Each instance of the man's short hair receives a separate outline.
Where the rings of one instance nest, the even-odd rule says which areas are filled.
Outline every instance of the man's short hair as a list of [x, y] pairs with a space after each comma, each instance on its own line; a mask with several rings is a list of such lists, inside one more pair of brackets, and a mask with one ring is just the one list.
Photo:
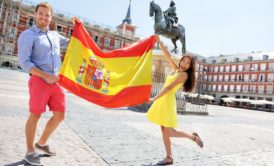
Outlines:
[[51, 10], [51, 16], [53, 14], [53, 10], [51, 5], [47, 2], [42, 2], [38, 4], [37, 5], [35, 9], [35, 12], [37, 12], [39, 8], [39, 7], [43, 7], [47, 8]]

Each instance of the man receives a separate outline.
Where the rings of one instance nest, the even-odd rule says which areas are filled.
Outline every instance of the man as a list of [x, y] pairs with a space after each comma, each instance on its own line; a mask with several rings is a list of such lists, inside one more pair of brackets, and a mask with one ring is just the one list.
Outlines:
[[[67, 45], [69, 39], [66, 38], [53, 31], [49, 31], [49, 26], [52, 19], [52, 6], [48, 3], [40, 3], [36, 6], [35, 13], [35, 25], [21, 33], [18, 40], [19, 63], [23, 70], [30, 73], [29, 86], [29, 92], [30, 96], [29, 103], [29, 109], [30, 113], [25, 128], [27, 152], [24, 160], [32, 165], [41, 165], [39, 155], [35, 150], [35, 148], [42, 151], [48, 155], [56, 155], [56, 153], [52, 151], [47, 143], [49, 137], [64, 118], [65, 112], [65, 96], [63, 91], [58, 84], [58, 73], [61, 65], [60, 46]], [[53, 115], [47, 123], [45, 128], [39, 140], [34, 144], [34, 140], [36, 131], [37, 123], [42, 113], [44, 113], [47, 105], [53, 113]], [[73, 23], [74, 23], [77, 18], [73, 18]]]
[[175, 21], [176, 24], [178, 20], [178, 18], [176, 16], [176, 11], [175, 2], [172, 0], [171, 0], [170, 5], [170, 6], [165, 12], [164, 10], [164, 14], [166, 19], [167, 24], [167, 28], [170, 32]]

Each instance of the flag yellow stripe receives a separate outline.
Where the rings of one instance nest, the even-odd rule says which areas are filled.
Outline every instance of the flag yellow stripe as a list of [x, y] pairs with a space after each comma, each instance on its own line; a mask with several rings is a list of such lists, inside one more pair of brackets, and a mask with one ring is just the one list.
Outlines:
[[[91, 57], [95, 57], [100, 62], [104, 64], [102, 70], [106, 70], [110, 71], [110, 79], [108, 89], [108, 95], [114, 95], [123, 89], [127, 87], [131, 87], [151, 84], [151, 72], [146, 71], [151, 71], [152, 63], [151, 61], [152, 57], [152, 50], [146, 52], [141, 56], [124, 57], [112, 58], [104, 58], [96, 57], [93, 53], [90, 49], [85, 47], [77, 38], [71, 37], [70, 45], [69, 46], [64, 63], [62, 66], [61, 73], [69, 79], [76, 81], [77, 77], [79, 74], [79, 68], [83, 63], [83, 58], [89, 63]], [[97, 89], [92, 89], [94, 92], [102, 93], [101, 89], [95, 90]], [[85, 85], [86, 84], [81, 84], [84, 88], [91, 89], [89, 86]], [[86, 76], [86, 71], [82, 77], [85, 78]], [[69, 63], [71, 65], [65, 65]]]

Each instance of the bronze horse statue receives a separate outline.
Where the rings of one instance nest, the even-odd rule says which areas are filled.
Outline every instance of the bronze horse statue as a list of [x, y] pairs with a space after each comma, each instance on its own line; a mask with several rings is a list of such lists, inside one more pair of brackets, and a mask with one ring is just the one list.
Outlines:
[[185, 40], [185, 28], [181, 25], [179, 23], [178, 27], [172, 26], [172, 27], [171, 31], [168, 31], [167, 28], [167, 24], [166, 19], [164, 19], [162, 10], [161, 10], [160, 6], [152, 1], [150, 3], [150, 8], [149, 13], [152, 18], [154, 16], [155, 23], [154, 26], [155, 34], [164, 36], [165, 37], [171, 39], [172, 42], [174, 46], [174, 48], [171, 52], [177, 53], [177, 46], [176, 41], [179, 39], [181, 41], [182, 47], [182, 53], [183, 55], [186, 51]]

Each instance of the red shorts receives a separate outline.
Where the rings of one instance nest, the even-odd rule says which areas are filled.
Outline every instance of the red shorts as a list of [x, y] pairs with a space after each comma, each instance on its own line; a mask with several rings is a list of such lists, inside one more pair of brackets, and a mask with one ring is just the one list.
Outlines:
[[46, 111], [46, 106], [48, 105], [50, 111], [54, 111], [63, 112], [65, 111], [65, 97], [64, 93], [62, 89], [57, 83], [55, 84], [50, 84], [46, 83], [43, 79], [37, 76], [31, 76], [29, 80], [29, 92], [30, 96], [29, 103], [30, 112], [40, 114]]

